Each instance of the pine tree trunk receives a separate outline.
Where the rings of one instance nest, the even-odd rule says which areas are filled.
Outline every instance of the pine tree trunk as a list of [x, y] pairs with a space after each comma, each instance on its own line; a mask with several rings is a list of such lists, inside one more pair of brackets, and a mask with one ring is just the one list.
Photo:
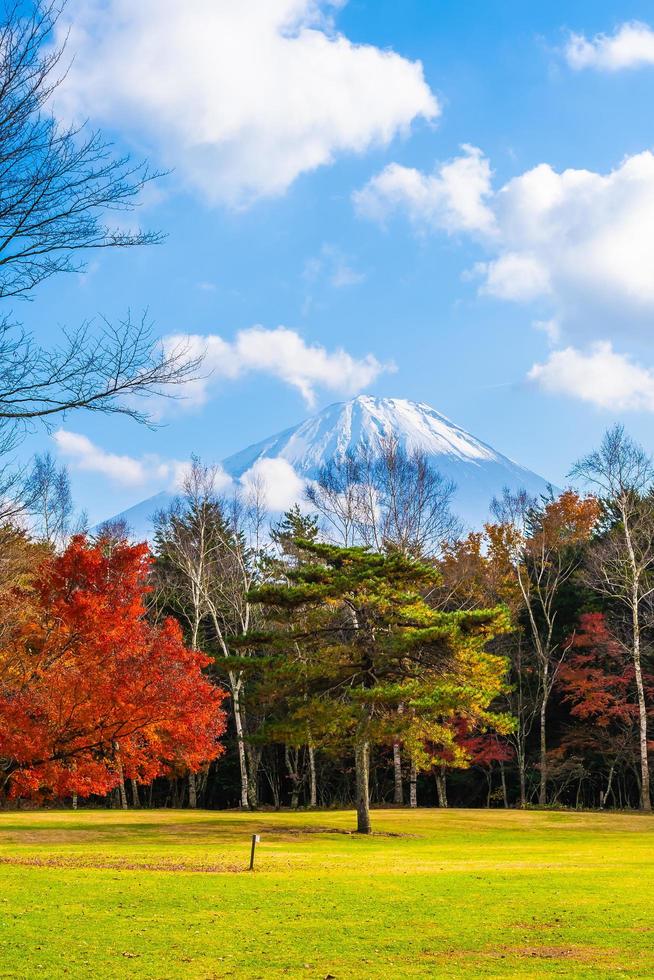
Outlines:
[[364, 834], [371, 834], [369, 799], [369, 743], [365, 734], [361, 733], [357, 739], [355, 747], [356, 795], [357, 819], [357, 833]]
[[393, 747], [394, 782], [394, 803], [398, 805], [402, 805], [404, 801], [403, 795], [402, 774], [401, 752], [399, 740], [394, 740]]
[[197, 790], [195, 773], [189, 770], [188, 777], [189, 808], [193, 809], [197, 809]]
[[310, 797], [309, 806], [314, 809], [317, 805], [317, 783], [316, 776], [315, 753], [312, 742], [310, 740], [308, 746], [309, 763], [310, 785]]
[[650, 792], [650, 780], [648, 756], [647, 721], [647, 712], [641, 665], [641, 645], [638, 596], [635, 589], [632, 598], [633, 646], [633, 656], [637, 693], [639, 717], [639, 739], [641, 780], [640, 805], [642, 810], [651, 812], [652, 806]]
[[410, 785], [409, 800], [411, 808], [417, 808], [417, 772], [415, 763], [412, 760], [410, 770]]
[[138, 786], [136, 779], [132, 778], [130, 781], [132, 795], [132, 799], [133, 807], [139, 809], [141, 808]]
[[547, 802], [547, 757], [546, 734], [546, 713], [548, 697], [549, 671], [549, 665], [546, 661], [543, 671], [543, 693], [540, 708], [540, 776], [539, 799], [539, 805], [545, 806]]
[[[393, 743], [394, 784], [394, 803], [397, 805], [402, 805], [404, 801], [402, 779], [402, 770], [401, 747], [399, 739], [395, 739]], [[402, 715], [404, 711], [404, 704], [399, 702], [397, 710], [398, 716]]]

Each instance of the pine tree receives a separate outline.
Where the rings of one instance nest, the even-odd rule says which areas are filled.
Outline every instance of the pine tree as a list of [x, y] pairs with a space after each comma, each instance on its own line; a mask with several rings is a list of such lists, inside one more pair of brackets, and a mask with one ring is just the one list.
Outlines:
[[[350, 743], [355, 753], [357, 832], [371, 833], [369, 806], [369, 763], [371, 746], [400, 738], [412, 745], [415, 754], [431, 741], [443, 745], [457, 718], [478, 725], [507, 729], [509, 721], [488, 709], [503, 687], [506, 666], [503, 658], [487, 653], [486, 644], [508, 625], [503, 608], [461, 612], [445, 612], [433, 609], [423, 597], [439, 583], [438, 573], [432, 566], [412, 560], [399, 553], [379, 554], [360, 547], [342, 547], [296, 538], [292, 546], [305, 560], [295, 562], [278, 582], [255, 589], [249, 598], [267, 607], [268, 618], [276, 620], [276, 629], [250, 636], [246, 642], [268, 647], [277, 682], [287, 687], [290, 721], [310, 726], [319, 739]], [[302, 684], [297, 686], [297, 669], [301, 664]], [[290, 651], [302, 650], [300, 659]]]

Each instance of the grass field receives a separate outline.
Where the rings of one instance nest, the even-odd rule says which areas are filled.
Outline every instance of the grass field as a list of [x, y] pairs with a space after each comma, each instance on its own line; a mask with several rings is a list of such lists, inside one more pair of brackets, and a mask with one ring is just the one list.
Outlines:
[[[354, 815], [345, 812], [239, 814], [230, 812], [149, 811], [25, 812], [0, 814], [0, 977], [258, 978], [533, 977], [654, 977], [654, 818], [627, 815], [486, 811], [375, 811], [375, 836], [366, 839], [349, 834]], [[261, 832], [255, 873], [246, 871], [252, 832]]]

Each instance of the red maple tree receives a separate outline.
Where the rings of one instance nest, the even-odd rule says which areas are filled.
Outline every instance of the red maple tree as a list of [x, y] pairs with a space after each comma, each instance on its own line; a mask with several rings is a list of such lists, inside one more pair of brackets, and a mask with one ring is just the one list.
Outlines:
[[87, 543], [83, 536], [76, 536], [62, 555], [47, 559], [38, 570], [29, 595], [17, 595], [16, 600], [26, 602], [29, 610], [20, 629], [0, 651], [0, 763], [6, 791], [13, 797], [49, 793], [58, 796], [105, 793], [117, 785], [123, 775], [144, 783], [179, 766], [194, 771], [223, 752], [219, 739], [225, 730], [225, 715], [221, 705], [226, 694], [202, 673], [210, 659], [184, 645], [181, 629], [173, 618], [155, 626], [147, 620], [145, 603], [150, 560], [146, 546], [117, 543], [110, 548]]
[[[635, 771], [638, 761], [638, 712], [634, 666], [630, 651], [609, 629], [605, 616], [601, 613], [587, 613], [580, 616], [579, 628], [571, 639], [571, 652], [559, 671], [558, 684], [564, 702], [569, 708], [572, 721], [555, 753], [558, 765], [572, 758], [584, 759], [586, 767], [608, 773], [607, 789], [603, 791], [602, 801], [607, 798], [613, 786], [613, 774], [617, 767], [628, 765]], [[644, 671], [643, 678], [649, 705], [654, 702], [654, 675]], [[654, 747], [650, 741], [650, 752]]]

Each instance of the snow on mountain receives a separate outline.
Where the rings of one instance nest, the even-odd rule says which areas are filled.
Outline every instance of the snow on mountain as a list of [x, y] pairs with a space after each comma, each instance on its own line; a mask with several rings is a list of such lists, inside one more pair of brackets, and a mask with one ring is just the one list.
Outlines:
[[[418, 449], [428, 454], [434, 468], [457, 485], [453, 508], [466, 525], [477, 528], [488, 518], [490, 501], [506, 487], [514, 491], [523, 488], [533, 495], [546, 492], [547, 481], [485, 444], [426, 404], [403, 399], [383, 398], [361, 395], [347, 402], [332, 405], [298, 425], [253, 445], [225, 459], [221, 466], [235, 481], [244, 478], [255, 466], [261, 469], [265, 460], [284, 460], [305, 481], [316, 477], [321, 467], [331, 460], [343, 458], [347, 452], [366, 447], [374, 451], [386, 437], [394, 436], [407, 451]], [[136, 537], [150, 535], [152, 516], [172, 499], [172, 494], [162, 492], [116, 516], [131, 525]]]

